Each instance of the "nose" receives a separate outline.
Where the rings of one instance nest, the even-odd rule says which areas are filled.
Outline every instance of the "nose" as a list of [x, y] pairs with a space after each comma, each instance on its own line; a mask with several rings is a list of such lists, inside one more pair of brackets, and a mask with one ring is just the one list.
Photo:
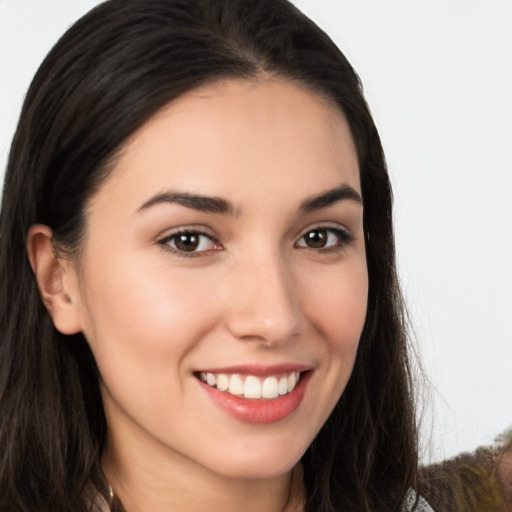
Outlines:
[[271, 346], [286, 342], [299, 333], [302, 327], [302, 317], [297, 292], [297, 285], [291, 271], [278, 255], [254, 257], [239, 264], [231, 275], [231, 287], [229, 311], [227, 315], [227, 327], [231, 334], [239, 339], [259, 341]]

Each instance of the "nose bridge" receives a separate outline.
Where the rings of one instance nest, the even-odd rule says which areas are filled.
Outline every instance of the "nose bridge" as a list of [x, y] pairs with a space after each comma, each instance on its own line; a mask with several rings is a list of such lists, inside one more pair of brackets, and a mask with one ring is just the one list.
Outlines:
[[232, 298], [228, 326], [232, 334], [239, 338], [250, 339], [259, 339], [269, 344], [275, 344], [285, 341], [298, 332], [300, 328], [300, 311], [297, 296], [297, 289], [292, 270], [278, 249], [272, 250], [268, 249], [255, 251], [239, 260], [233, 276], [233, 286], [236, 290]]

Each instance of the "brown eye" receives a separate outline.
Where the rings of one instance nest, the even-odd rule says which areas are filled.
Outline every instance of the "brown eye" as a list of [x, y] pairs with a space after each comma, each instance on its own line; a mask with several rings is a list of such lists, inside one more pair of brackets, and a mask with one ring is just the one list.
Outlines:
[[303, 238], [306, 246], [313, 248], [321, 248], [325, 247], [328, 241], [329, 234], [328, 234], [327, 230], [313, 230], [305, 234]]
[[194, 251], [199, 247], [200, 241], [200, 236], [196, 234], [189, 233], [185, 234], [176, 235], [174, 243], [176, 249], [183, 251], [189, 252]]
[[166, 244], [176, 251], [184, 253], [197, 253], [217, 248], [215, 242], [206, 234], [190, 231], [192, 232], [183, 232], [169, 236], [162, 243]]
[[309, 231], [302, 236], [295, 246], [299, 247], [322, 250], [323, 249], [334, 249], [340, 247], [352, 241], [352, 236], [344, 230], [332, 228], [317, 228]]

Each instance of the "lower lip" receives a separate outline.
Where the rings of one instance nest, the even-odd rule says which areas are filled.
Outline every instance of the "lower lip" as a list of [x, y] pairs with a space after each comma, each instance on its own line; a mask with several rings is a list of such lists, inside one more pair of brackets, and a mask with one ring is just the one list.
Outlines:
[[312, 372], [308, 371], [302, 374], [300, 379], [293, 391], [277, 398], [268, 400], [262, 399], [244, 399], [226, 392], [220, 391], [200, 381], [198, 381], [204, 390], [217, 406], [229, 414], [242, 421], [250, 423], [273, 423], [284, 419], [292, 414], [300, 405], [305, 395], [307, 385], [310, 379]]

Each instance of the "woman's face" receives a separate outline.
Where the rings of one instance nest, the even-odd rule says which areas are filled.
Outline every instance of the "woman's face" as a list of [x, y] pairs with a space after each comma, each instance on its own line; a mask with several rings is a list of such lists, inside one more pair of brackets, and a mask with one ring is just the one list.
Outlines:
[[101, 376], [102, 392], [112, 446], [118, 451], [140, 453], [164, 461], [181, 462], [229, 477], [263, 478], [284, 473], [295, 465], [328, 417], [344, 389], [352, 371], [367, 306], [367, 278], [358, 164], [354, 145], [344, 115], [324, 99], [286, 81], [251, 82], [232, 80], [205, 86], [183, 96], [153, 117], [128, 141], [112, 173], [89, 203], [87, 214], [87, 233], [77, 275], [74, 301], [81, 328], [95, 356]]

